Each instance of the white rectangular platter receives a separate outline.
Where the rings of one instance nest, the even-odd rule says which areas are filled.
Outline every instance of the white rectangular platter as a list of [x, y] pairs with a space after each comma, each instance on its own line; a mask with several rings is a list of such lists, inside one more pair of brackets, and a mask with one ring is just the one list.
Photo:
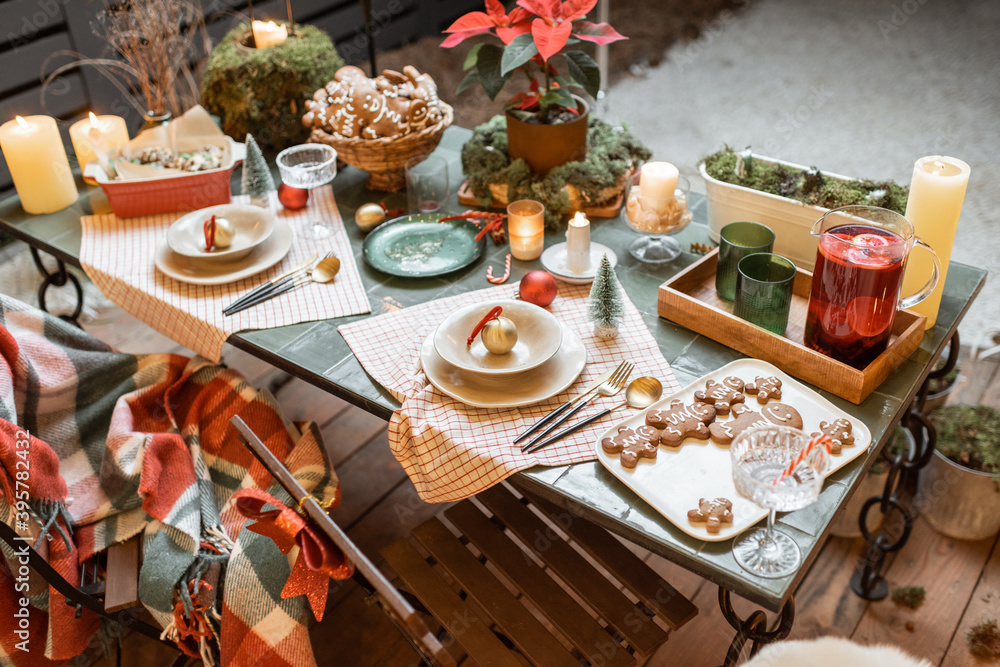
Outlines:
[[[613, 426], [597, 437], [594, 445], [599, 461], [615, 476], [685, 533], [704, 541], [723, 541], [731, 538], [767, 516], [767, 511], [737, 493], [732, 479], [729, 446], [688, 437], [676, 448], [659, 445], [656, 460], [640, 459], [635, 469], [629, 470], [621, 465], [619, 454], [606, 454], [600, 440], [617, 434], [619, 425], [633, 427], [643, 424], [647, 410], [667, 407], [676, 398], [692, 404], [696, 391], [705, 389], [705, 381], [735, 376], [750, 384], [758, 376], [775, 376], [781, 381], [781, 398], [775, 401], [793, 406], [801, 416], [805, 433], [818, 432], [821, 422], [843, 417], [852, 423], [855, 445], [842, 448], [841, 454], [832, 457], [829, 473], [837, 470], [867, 451], [872, 441], [871, 431], [864, 423], [841, 410], [814, 391], [806, 387], [771, 364], [757, 359], [740, 359], [724, 366]], [[710, 535], [703, 524], [691, 523], [687, 517], [688, 510], [697, 509], [700, 498], [712, 499], [722, 497], [732, 500], [734, 520], [731, 525], [724, 524], [717, 535]], [[748, 395], [745, 402], [748, 407], [759, 412], [761, 407], [755, 396]], [[732, 415], [717, 416], [717, 421], [730, 420]]]

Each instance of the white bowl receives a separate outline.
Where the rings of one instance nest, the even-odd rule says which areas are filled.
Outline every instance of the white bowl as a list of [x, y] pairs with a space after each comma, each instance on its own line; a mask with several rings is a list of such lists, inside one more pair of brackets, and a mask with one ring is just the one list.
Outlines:
[[[562, 328], [554, 316], [544, 309], [527, 302], [514, 300], [505, 300], [483, 304], [474, 304], [458, 310], [443, 321], [433, 335], [434, 348], [444, 361], [462, 370], [483, 375], [501, 376], [530, 370], [548, 361], [560, 348], [562, 341]], [[502, 307], [502, 316], [511, 320], [517, 329], [518, 337], [514, 348], [508, 353], [500, 355], [489, 353], [479, 336], [468, 346], [467, 339], [477, 324], [496, 306]]]
[[[251, 205], [226, 204], [206, 208], [187, 214], [171, 225], [166, 234], [167, 243], [171, 250], [180, 255], [194, 259], [218, 261], [234, 261], [244, 257], [270, 237], [275, 225], [275, 216], [271, 210]], [[204, 224], [213, 215], [227, 219], [233, 223], [235, 234], [231, 243], [227, 248], [210, 251], [205, 250]]]

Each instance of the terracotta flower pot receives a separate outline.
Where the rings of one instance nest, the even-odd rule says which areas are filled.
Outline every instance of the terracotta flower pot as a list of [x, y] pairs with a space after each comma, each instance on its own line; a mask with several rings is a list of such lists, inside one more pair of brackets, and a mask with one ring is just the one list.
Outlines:
[[578, 118], [569, 122], [551, 125], [545, 124], [524, 122], [507, 113], [508, 153], [512, 160], [520, 158], [524, 159], [535, 174], [545, 174], [553, 168], [569, 162], [585, 159], [587, 152], [587, 133], [589, 106], [582, 98], [574, 96], [582, 110]]

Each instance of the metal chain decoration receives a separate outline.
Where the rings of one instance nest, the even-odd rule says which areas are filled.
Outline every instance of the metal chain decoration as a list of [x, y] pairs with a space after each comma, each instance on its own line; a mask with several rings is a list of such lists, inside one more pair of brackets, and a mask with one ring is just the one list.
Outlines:
[[[873, 601], [884, 599], [888, 593], [888, 585], [882, 572], [887, 554], [900, 550], [908, 541], [915, 518], [911, 510], [900, 498], [900, 491], [915, 480], [920, 470], [930, 462], [936, 443], [936, 430], [923, 412], [929, 389], [929, 380], [943, 378], [956, 366], [960, 349], [959, 335], [956, 331], [949, 343], [949, 353], [944, 365], [930, 373], [920, 389], [901, 424], [913, 434], [913, 443], [907, 452], [899, 452], [889, 457], [890, 468], [882, 493], [867, 500], [859, 513], [859, 526], [868, 545], [865, 557], [859, 563], [850, 583], [852, 590], [863, 599]], [[883, 516], [882, 527], [874, 536], [867, 528], [867, 515], [876, 505]]]
[[732, 604], [730, 592], [720, 585], [719, 590], [719, 605], [726, 620], [737, 632], [728, 650], [723, 667], [735, 667], [747, 642], [752, 641], [750, 656], [755, 656], [761, 646], [785, 639], [790, 633], [794, 620], [794, 597], [790, 597], [781, 610], [776, 629], [768, 632], [765, 612], [759, 610], [755, 611], [745, 620], [740, 618]]
[[56, 258], [57, 266], [55, 272], [50, 272], [42, 261], [38, 250], [34, 247], [30, 247], [31, 255], [36, 266], [43, 277], [42, 283], [39, 287], [38, 296], [39, 307], [45, 312], [49, 312], [46, 302], [46, 292], [50, 286], [62, 287], [69, 283], [73, 285], [76, 293], [76, 306], [71, 314], [59, 314], [59, 318], [71, 323], [80, 328], [79, 318], [83, 310], [84, 296], [82, 286], [78, 278], [73, 274], [69, 272], [63, 260]]

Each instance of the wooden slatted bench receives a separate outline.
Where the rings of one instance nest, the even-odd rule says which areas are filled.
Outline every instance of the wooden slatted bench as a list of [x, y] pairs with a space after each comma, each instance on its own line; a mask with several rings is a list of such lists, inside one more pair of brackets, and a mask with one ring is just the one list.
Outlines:
[[475, 502], [466, 500], [445, 511], [444, 516], [453, 528], [435, 517], [413, 530], [410, 539], [401, 539], [381, 551], [383, 556], [396, 573], [402, 587], [409, 590], [469, 657], [481, 665], [506, 665], [630, 665], [654, 652], [668, 637], [669, 630], [675, 630], [697, 615], [696, 607], [618, 540], [597, 526], [537, 498], [517, 497], [504, 485], [498, 485], [478, 495]]

